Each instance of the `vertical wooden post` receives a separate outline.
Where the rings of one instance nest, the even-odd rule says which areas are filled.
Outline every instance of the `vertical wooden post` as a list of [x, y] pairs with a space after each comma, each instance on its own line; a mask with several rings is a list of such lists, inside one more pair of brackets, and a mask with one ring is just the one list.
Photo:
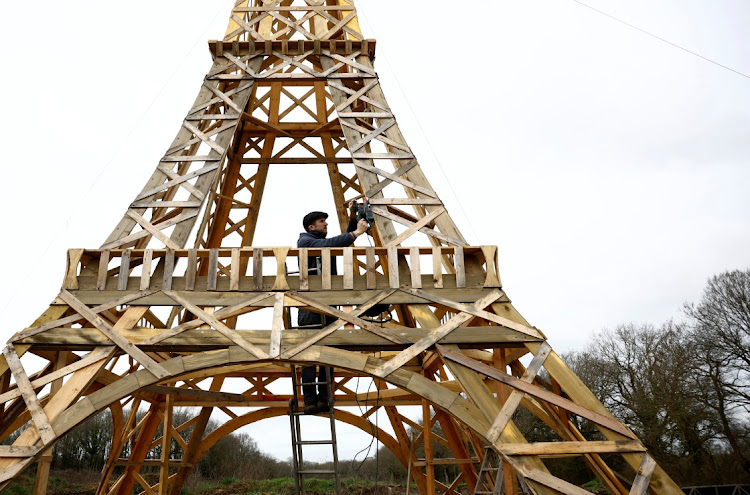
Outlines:
[[425, 452], [425, 472], [427, 483], [427, 495], [434, 495], [436, 487], [435, 480], [434, 466], [432, 462], [433, 458], [432, 448], [431, 415], [429, 402], [422, 400], [423, 424], [423, 441]]
[[163, 428], [160, 477], [159, 488], [159, 495], [168, 495], [169, 470], [169, 464], [171, 455], [171, 432], [173, 420], [173, 414], [174, 398], [173, 394], [167, 394], [163, 417]]

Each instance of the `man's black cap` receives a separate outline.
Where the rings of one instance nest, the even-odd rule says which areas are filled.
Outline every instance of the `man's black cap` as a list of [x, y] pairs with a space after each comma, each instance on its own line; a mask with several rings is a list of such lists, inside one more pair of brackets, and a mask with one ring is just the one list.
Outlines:
[[303, 221], [303, 227], [306, 232], [309, 226], [315, 223], [319, 219], [323, 218], [324, 219], [328, 219], [328, 214], [324, 212], [318, 211], [313, 211], [304, 216]]

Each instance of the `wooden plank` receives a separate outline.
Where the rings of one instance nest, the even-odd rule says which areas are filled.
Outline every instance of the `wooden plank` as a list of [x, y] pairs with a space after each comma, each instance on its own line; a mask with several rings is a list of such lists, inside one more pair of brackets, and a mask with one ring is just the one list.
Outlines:
[[151, 393], [167, 395], [172, 395], [183, 398], [210, 399], [219, 401], [238, 402], [245, 400], [244, 394], [231, 393], [182, 387], [167, 386], [161, 385], [150, 385], [141, 389], [141, 391]]
[[185, 290], [191, 291], [195, 289], [195, 283], [197, 272], [197, 249], [192, 249], [188, 251], [188, 262], [185, 274]]
[[384, 338], [391, 342], [399, 344], [412, 344], [408, 340], [393, 334], [390, 330], [353, 316], [349, 313], [344, 312], [336, 308], [322, 304], [306, 295], [291, 291], [287, 294], [292, 298], [321, 312], [324, 314], [328, 314], [358, 326], [361, 328]]
[[[142, 341], [139, 345], [153, 345], [176, 336], [185, 331], [201, 326], [204, 322], [200, 320], [192, 320], [181, 324], [176, 327], [161, 332], [154, 336]], [[270, 297], [274, 293], [266, 292], [268, 293], [257, 294], [249, 298], [231, 306], [227, 306], [214, 313], [214, 318], [225, 318], [233, 316], [246, 307], [251, 306]]]
[[[292, 347], [284, 351], [280, 356], [285, 359], [290, 358], [332, 334], [346, 322], [340, 318], [334, 322], [326, 326], [321, 330], [317, 332], [311, 337], [303, 342]], [[349, 314], [356, 317], [361, 315], [366, 311], [386, 298], [395, 292], [394, 288], [380, 292], [366, 302], [356, 308]]]
[[453, 260], [454, 258], [454, 263], [456, 279], [456, 286], [459, 288], [466, 288], [466, 276], [465, 271], [464, 252], [462, 246], [455, 246]]
[[[484, 310], [479, 310], [475, 307], [454, 301], [455, 300], [422, 290], [412, 289], [403, 289], [404, 292], [410, 293], [423, 298], [428, 301], [434, 302], [462, 312], [466, 312], [475, 316], [522, 333], [541, 340], [545, 337], [536, 329], [513, 321], [509, 319]], [[500, 289], [495, 289], [493, 293], [498, 290]]]
[[[33, 389], [37, 389], [42, 387], [47, 384], [64, 377], [70, 374], [110, 355], [111, 349], [107, 347], [98, 347], [91, 352], [86, 356], [73, 363], [30, 382]], [[0, 395], [0, 404], [4, 404], [8, 401], [21, 396], [21, 389], [15, 388]]]
[[104, 290], [106, 286], [106, 283], [108, 271], [108, 267], [110, 256], [110, 250], [102, 250], [100, 254], [100, 259], [98, 269], [97, 278], [97, 282], [96, 286], [97, 290]]
[[515, 464], [516, 469], [519, 469], [521, 475], [528, 479], [550, 488], [565, 495], [592, 495], [586, 490], [552, 475], [548, 473], [524, 464]]
[[84, 250], [82, 249], [69, 249], [67, 253], [66, 264], [66, 274], [63, 283], [63, 288], [74, 290], [78, 288], [78, 279], [77, 275], [78, 269]]
[[432, 251], [433, 269], [433, 288], [443, 288], [442, 265], [442, 250], [440, 246], [434, 246]]
[[[486, 435], [490, 443], [494, 444], [500, 437], [502, 432], [505, 428], [520, 404], [524, 394], [517, 390], [512, 390], [511, 394], [505, 402]], [[547, 342], [544, 342], [534, 357], [524, 373], [521, 380], [531, 384], [552, 349]]]
[[153, 249], [148, 249], [144, 251], [142, 264], [141, 271], [141, 276], [140, 283], [139, 287], [141, 291], [145, 291], [149, 288], [151, 279], [151, 268], [153, 257]]
[[116, 345], [139, 363], [156, 377], [162, 379], [168, 377], [170, 374], [155, 361], [136, 346], [130, 342], [104, 320], [66, 290], [62, 290], [58, 296], [105, 335]]
[[492, 367], [471, 359], [459, 353], [454, 352], [439, 344], [435, 346], [444, 358], [450, 359], [490, 378], [501, 382], [535, 398], [545, 401], [591, 421], [610, 430], [631, 439], [638, 439], [635, 435], [621, 423], [616, 420], [590, 410], [543, 388], [527, 383], [517, 378], [502, 372]]
[[435, 198], [422, 198], [416, 197], [414, 198], [374, 198], [369, 201], [373, 205], [401, 205], [442, 206], [442, 201]]
[[22, 395], [24, 401], [30, 413], [35, 426], [45, 446], [48, 446], [56, 440], [56, 434], [53, 429], [48, 418], [41, 405], [19, 358], [13, 345], [9, 344], [2, 351], [11, 372]]
[[656, 461], [651, 456], [646, 453], [639, 468], [630, 490], [630, 495], [647, 495], [649, 483], [656, 466]]
[[410, 263], [411, 285], [414, 288], [422, 288], [421, 271], [419, 252], [419, 249], [416, 247], [410, 247]]
[[290, 249], [287, 247], [274, 247], [272, 249], [276, 262], [276, 277], [271, 290], [280, 291], [289, 290], [290, 288], [287, 281], [286, 272], [286, 258]]
[[[462, 324], [474, 317], [471, 314], [462, 312], [454, 316], [442, 325], [430, 331], [430, 333], [408, 348], [402, 351], [387, 362], [375, 369], [373, 373], [377, 376], [385, 378], [388, 375], [449, 334]], [[483, 308], [499, 298], [502, 294], [498, 291], [494, 291], [475, 302], [475, 308]]]
[[322, 281], [321, 285], [323, 290], [331, 290], [331, 248], [321, 248], [321, 269]]
[[346, 290], [354, 288], [354, 277], [353, 248], [344, 248], [343, 265], [344, 272], [343, 277], [343, 288]]
[[0, 445], [0, 457], [4, 458], [9, 457], [15, 457], [22, 458], [31, 457], [35, 455], [45, 447], [41, 446], [26, 446], [4, 445]]
[[278, 356], [280, 354], [281, 342], [281, 334], [283, 327], [284, 295], [282, 292], [276, 292], [275, 297], [273, 317], [269, 351], [269, 356], [273, 358]]
[[400, 288], [398, 261], [398, 254], [396, 246], [391, 246], [387, 248], [387, 262], [388, 270], [389, 288]]
[[365, 249], [366, 257], [366, 285], [367, 289], [376, 289], [376, 275], [375, 254], [375, 250], [372, 246]]
[[484, 287], [501, 287], [502, 285], [499, 276], [497, 261], [497, 246], [484, 245], [480, 247], [485, 258], [486, 270], [486, 277]]
[[201, 320], [208, 324], [248, 352], [260, 359], [266, 359], [270, 357], [267, 353], [257, 346], [248, 342], [239, 335], [235, 330], [231, 329], [225, 325], [214, 316], [207, 313], [176, 292], [172, 291], [164, 291], [165, 294], [177, 302]]
[[[11, 339], [13, 342], [33, 336], [46, 331], [49, 329], [59, 327], [76, 321], [81, 319], [81, 315], [73, 315], [25, 329], [15, 335]], [[92, 309], [93, 313], [97, 313], [111, 309], [117, 306], [124, 305], [134, 301], [158, 292], [158, 290], [148, 290], [131, 293], [97, 306]], [[65, 308], [59, 308], [64, 312]]]
[[645, 452], [645, 447], [637, 441], [561, 441], [559, 442], [510, 443], [502, 443], [497, 446], [502, 453], [509, 456], [525, 455], [546, 456], [569, 455], [635, 452]]
[[298, 255], [299, 265], [299, 291], [305, 291], [309, 290], [308, 265], [308, 252], [307, 248], [301, 248]]
[[127, 287], [130, 269], [129, 267], [130, 263], [130, 250], [124, 250], [121, 256], [120, 263], [120, 268], [118, 276], [118, 290], [122, 291], [127, 289]]
[[230, 282], [230, 291], [239, 291], [240, 267], [240, 248], [232, 248], [231, 257]]
[[[126, 214], [135, 221], [146, 231], [163, 243], [168, 248], [176, 250], [182, 248], [176, 244], [159, 229], [139, 214], [132, 210], [128, 210]], [[167, 226], [167, 221], [161, 224], [165, 229]]]
[[207, 274], [207, 290], [211, 291], [216, 290], [218, 274], [218, 264], [219, 248], [213, 248], [209, 250]]
[[399, 245], [405, 240], [431, 222], [438, 216], [447, 211], [441, 206], [428, 214], [412, 225], [394, 239], [386, 244], [386, 247], [395, 246]]
[[255, 290], [262, 290], [263, 284], [263, 262], [262, 249], [258, 248], [253, 248], [253, 282]]
[[175, 252], [172, 250], [168, 250], [164, 258], [164, 269], [162, 281], [162, 286], [163, 290], [171, 290], [172, 286], [172, 282], [173, 274], [175, 267]]

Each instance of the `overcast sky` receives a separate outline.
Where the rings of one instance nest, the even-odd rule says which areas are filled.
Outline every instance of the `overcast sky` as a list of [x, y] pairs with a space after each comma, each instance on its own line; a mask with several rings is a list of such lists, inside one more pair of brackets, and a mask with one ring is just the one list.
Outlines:
[[[557, 352], [581, 349], [592, 332], [626, 322], [655, 323], [678, 317], [682, 302], [697, 300], [707, 278], [726, 270], [750, 268], [750, 80], [569, 0], [446, 2], [358, 1], [364, 35], [378, 40], [375, 65], [388, 101], [422, 167], [470, 244], [498, 244], [500, 251], [500, 273], [510, 298], [527, 319], [545, 332]], [[4, 193], [0, 199], [6, 236], [2, 244], [0, 309], [7, 327], [0, 336], [4, 340], [32, 322], [56, 295], [63, 277], [66, 248], [99, 248], [138, 193], [174, 137], [211, 63], [206, 41], [222, 37], [233, 1], [176, 0], [112, 2], [42, 0], [0, 3], [0, 59], [2, 63]], [[750, 74], [750, 5], [745, 0], [586, 0], [589, 5], [741, 73]], [[327, 188], [318, 197], [309, 191], [328, 180], [322, 167], [314, 180], [272, 169], [256, 236], [257, 245], [293, 245], [304, 210], [333, 207]]]

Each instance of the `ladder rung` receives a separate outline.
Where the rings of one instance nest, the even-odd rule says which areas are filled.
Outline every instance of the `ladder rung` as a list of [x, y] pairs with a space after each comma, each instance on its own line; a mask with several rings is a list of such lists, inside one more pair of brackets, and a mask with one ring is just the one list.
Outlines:
[[291, 415], [296, 416], [303, 416], [301, 415], [311, 416], [315, 415], [315, 416], [319, 415], [323, 415], [327, 416], [331, 413], [329, 412], [318, 412], [311, 414], [307, 414], [303, 412], [305, 411], [299, 411], [295, 412], [292, 412]]
[[325, 381], [319, 382], [321, 381], [317, 381], [315, 382], [310, 382], [298, 383], [297, 386], [316, 385], [326, 385], [329, 383]]
[[301, 470], [297, 472], [300, 474], [336, 474], [336, 470]]
[[298, 441], [297, 444], [300, 445], [320, 445], [331, 444], [334, 442], [331, 440], [314, 440], [310, 441]]
[[497, 471], [501, 468], [497, 467], [486, 467], [481, 470], [482, 471]]

